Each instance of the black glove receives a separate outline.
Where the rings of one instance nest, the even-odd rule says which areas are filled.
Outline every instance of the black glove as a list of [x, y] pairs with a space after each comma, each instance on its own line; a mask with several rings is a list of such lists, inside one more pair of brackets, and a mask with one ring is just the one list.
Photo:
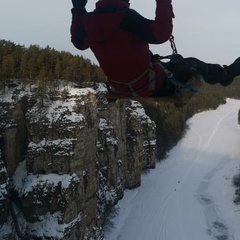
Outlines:
[[73, 7], [76, 9], [81, 9], [85, 8], [86, 4], [87, 4], [87, 0], [72, 0]]

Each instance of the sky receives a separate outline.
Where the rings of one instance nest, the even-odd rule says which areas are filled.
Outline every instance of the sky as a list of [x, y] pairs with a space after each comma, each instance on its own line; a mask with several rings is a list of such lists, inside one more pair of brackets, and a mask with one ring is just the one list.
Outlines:
[[[172, 0], [175, 14], [174, 27], [173, 33], [178, 51], [181, 54], [185, 57], [196, 57], [206, 62], [225, 64], [229, 64], [240, 55], [240, 0], [232, 0]], [[97, 64], [97, 62], [90, 50], [80, 51], [74, 48], [70, 40], [71, 9], [72, 5], [71, 0], [42, 0], [40, 1], [26, 0], [19, 1], [15, 0], [0, 0], [0, 39], [9, 40], [17, 44], [21, 44], [27, 47], [31, 44], [35, 44], [44, 47], [48, 46], [60, 51], [68, 51], [75, 55], [82, 55]], [[155, 0], [130, 0], [130, 6], [144, 16], [150, 19], [154, 19], [155, 15]], [[162, 55], [170, 54], [172, 51], [168, 42], [162, 45], [151, 45], [150, 48], [153, 52]], [[95, 7], [96, 0], [89, 0], [87, 6], [87, 10], [90, 11]]]

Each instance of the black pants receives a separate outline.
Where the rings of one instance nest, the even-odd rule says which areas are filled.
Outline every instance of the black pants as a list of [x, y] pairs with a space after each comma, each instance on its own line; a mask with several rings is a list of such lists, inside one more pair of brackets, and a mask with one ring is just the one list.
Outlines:
[[[221, 65], [217, 64], [206, 63], [196, 58], [191, 57], [189, 58], [184, 58], [179, 54], [170, 56], [170, 61], [166, 63], [162, 62], [165, 67], [172, 72], [176, 80], [182, 83], [186, 83], [189, 78], [195, 74], [199, 74], [203, 76], [205, 82], [209, 84], [214, 84], [218, 83], [224, 86], [228, 86], [232, 83], [233, 79], [228, 77], [225, 69]], [[157, 96], [162, 95], [171, 95], [176, 91], [175, 86], [170, 84], [166, 80], [162, 88], [158, 91]], [[158, 61], [162, 59], [159, 55], [152, 55], [152, 61]]]
[[194, 71], [195, 69], [197, 73], [198, 73], [203, 76], [205, 82], [209, 84], [214, 84], [218, 83], [224, 86], [228, 86], [232, 82], [231, 79], [227, 79], [227, 76], [226, 71], [222, 66], [218, 64], [214, 64], [206, 63], [195, 58], [182, 58], [176, 61], [171, 61], [167, 64], [167, 68], [171, 71], [176, 79], [181, 82], [186, 82], [186, 81], [191, 75]]

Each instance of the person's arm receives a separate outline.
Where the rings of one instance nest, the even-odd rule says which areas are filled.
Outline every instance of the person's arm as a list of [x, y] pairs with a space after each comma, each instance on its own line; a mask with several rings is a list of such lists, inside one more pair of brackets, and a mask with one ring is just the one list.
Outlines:
[[72, 11], [71, 9], [72, 15], [72, 21], [70, 30], [71, 34], [71, 41], [75, 47], [81, 50], [87, 49], [88, 47], [85, 40], [86, 40], [86, 33], [84, 29], [82, 21], [82, 17], [88, 14], [85, 8], [86, 4], [87, 4], [87, 0], [72, 0], [73, 6]]
[[155, 20], [150, 20], [145, 18], [135, 11], [136, 10], [129, 9], [121, 25], [121, 27], [123, 30], [131, 32], [141, 39], [149, 43], [154, 44], [160, 44], [166, 42], [172, 34], [173, 24], [172, 26], [173, 11], [172, 7], [171, 0], [156, 0], [156, 13]]

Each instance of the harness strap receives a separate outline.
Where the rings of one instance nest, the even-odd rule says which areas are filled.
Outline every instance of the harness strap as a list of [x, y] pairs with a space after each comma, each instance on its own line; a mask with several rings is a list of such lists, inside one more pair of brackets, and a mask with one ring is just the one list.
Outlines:
[[[154, 69], [153, 68], [153, 64], [154, 63], [150, 62], [149, 69], [149, 90], [151, 91], [155, 91], [156, 89], [156, 83], [155, 85], [156, 81], [155, 81], [156, 79], [156, 73]], [[151, 80], [155, 79], [154, 80], [154, 81]]]
[[172, 72], [170, 71], [159, 61], [159, 64], [163, 69], [166, 75], [168, 83], [168, 85], [171, 84], [173, 84], [177, 89], [182, 88], [188, 89], [195, 93], [198, 92], [198, 88], [196, 86], [188, 84], [182, 83], [176, 80], [175, 77], [174, 77]]
[[[152, 62], [151, 61], [148, 67], [147, 67], [145, 71], [136, 78], [131, 81], [127, 83], [122, 82], [110, 79], [109, 80], [108, 78], [109, 82], [115, 83], [121, 85], [125, 85], [129, 88], [132, 95], [135, 96], [140, 96], [136, 93], [138, 92], [134, 90], [133, 85], [133, 84], [138, 82], [140, 80], [148, 73], [149, 75], [149, 80], [148, 84], [149, 90], [154, 91], [155, 91], [155, 79], [156, 72], [154, 71]], [[151, 80], [153, 80], [154, 78], [154, 81]]]

